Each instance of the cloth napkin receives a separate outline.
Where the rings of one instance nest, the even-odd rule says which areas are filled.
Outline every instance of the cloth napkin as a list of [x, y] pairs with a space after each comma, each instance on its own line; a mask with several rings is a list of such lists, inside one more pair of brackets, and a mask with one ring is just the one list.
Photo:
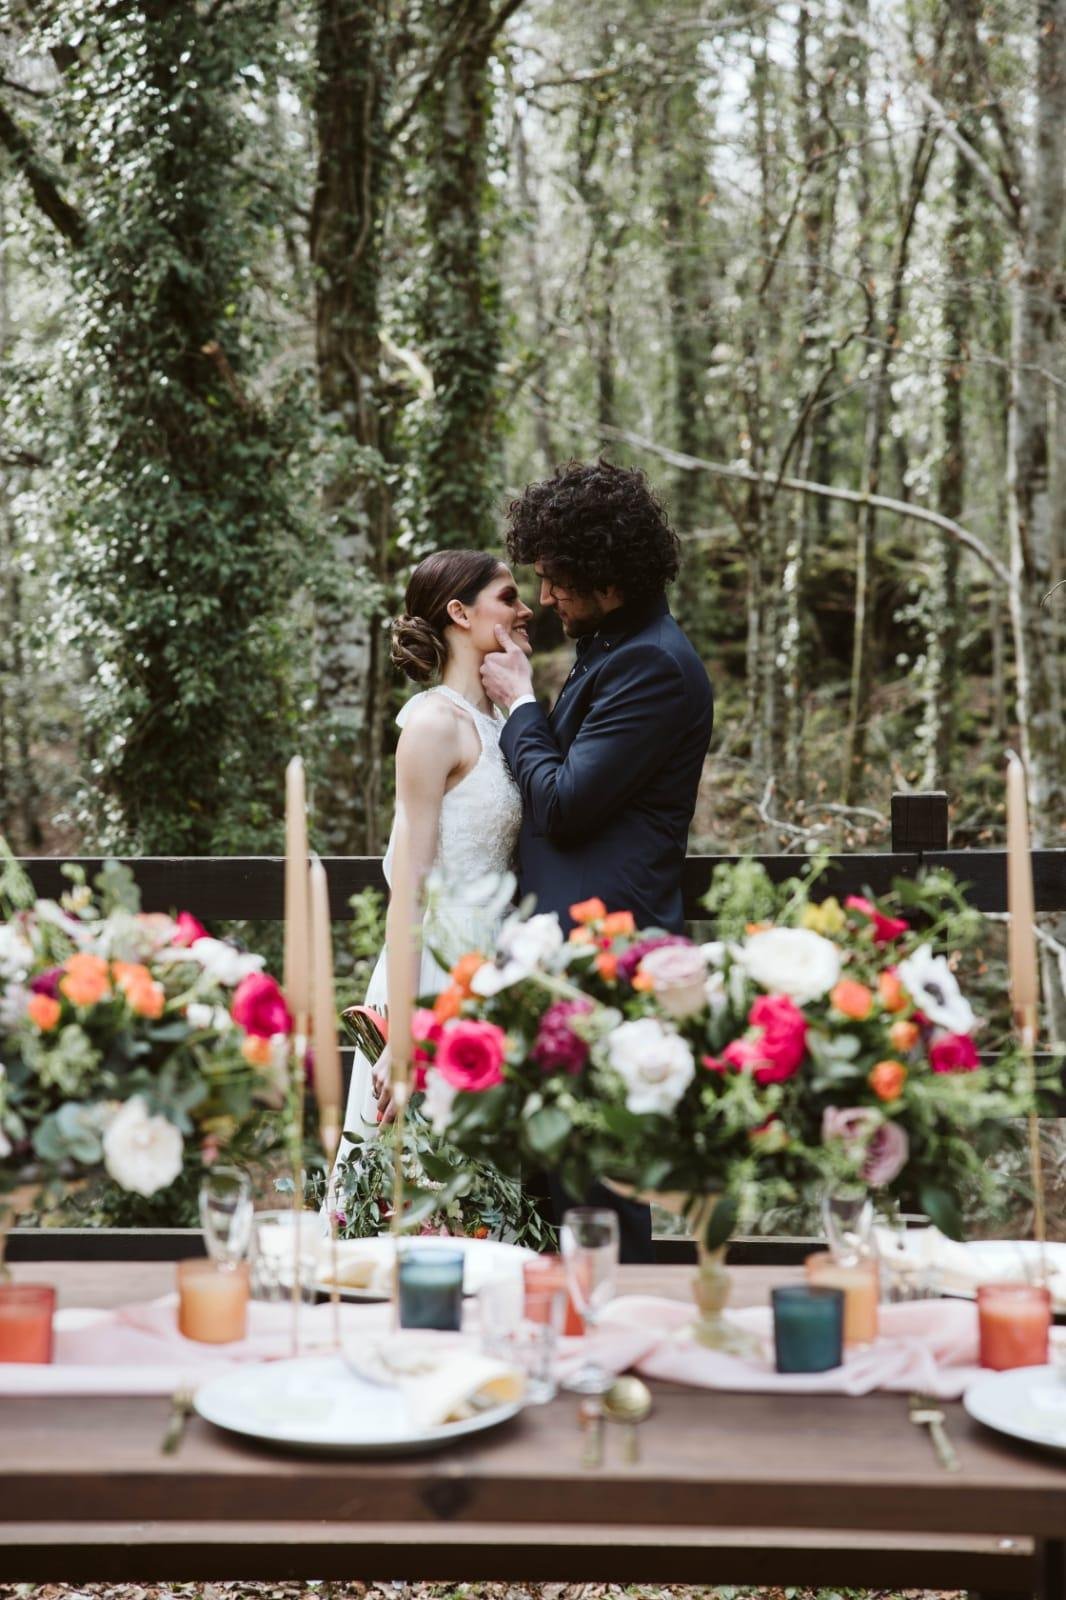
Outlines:
[[610, 1303], [596, 1337], [603, 1339], [602, 1360], [613, 1371], [611, 1341], [618, 1331], [653, 1334], [634, 1364], [643, 1376], [714, 1389], [756, 1392], [865, 1394], [875, 1390], [920, 1392], [946, 1399], [958, 1398], [978, 1375], [978, 1327], [976, 1306], [967, 1302], [927, 1300], [879, 1307], [879, 1337], [869, 1347], [846, 1352], [843, 1367], [816, 1374], [779, 1374], [774, 1370], [772, 1313], [769, 1307], [746, 1308], [728, 1314], [728, 1320], [756, 1337], [760, 1353], [746, 1358], [706, 1349], [691, 1337], [693, 1310], [683, 1302], [648, 1296], [629, 1296]]
[[405, 1330], [366, 1342], [349, 1356], [355, 1373], [374, 1382], [394, 1383], [402, 1392], [410, 1419], [418, 1428], [429, 1428], [470, 1413], [475, 1406], [506, 1404], [521, 1400], [525, 1385], [524, 1374], [503, 1361], [484, 1355], [469, 1335]]
[[[1033, 1272], [1033, 1243], [1027, 1242], [1025, 1249], [1005, 1250], [1000, 1242], [987, 1250], [983, 1241], [964, 1243], [952, 1240], [931, 1226], [901, 1232], [883, 1228], [875, 1230], [878, 1251], [882, 1264], [891, 1272], [903, 1278], [932, 1280], [943, 1292], [973, 1295], [980, 1284], [1001, 1281], [1026, 1282]], [[1061, 1244], [1051, 1243], [1046, 1248], [1049, 1287], [1056, 1307], [1066, 1306], [1066, 1251]]]

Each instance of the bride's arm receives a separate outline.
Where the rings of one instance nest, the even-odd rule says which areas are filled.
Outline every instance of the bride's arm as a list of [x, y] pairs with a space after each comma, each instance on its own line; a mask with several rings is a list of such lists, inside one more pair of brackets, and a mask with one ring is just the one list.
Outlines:
[[[441, 806], [450, 774], [462, 762], [456, 718], [448, 706], [434, 696], [409, 719], [400, 736], [396, 753], [396, 813], [407, 825], [397, 830], [397, 849], [410, 848], [410, 871], [392, 875], [413, 885], [415, 903], [410, 913], [416, 927], [421, 925], [424, 883], [436, 860]], [[381, 1122], [394, 1119], [388, 1080], [392, 1052], [386, 1050], [376, 1065], [373, 1076]], [[386, 940], [389, 951], [398, 948], [398, 907], [391, 897], [386, 917]], [[413, 952], [413, 994], [419, 991], [420, 953], [417, 947]]]

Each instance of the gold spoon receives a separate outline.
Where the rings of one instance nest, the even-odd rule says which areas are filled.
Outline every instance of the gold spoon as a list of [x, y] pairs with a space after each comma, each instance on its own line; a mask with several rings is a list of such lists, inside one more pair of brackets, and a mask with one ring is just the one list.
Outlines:
[[623, 1444], [623, 1459], [629, 1464], [636, 1464], [639, 1460], [639, 1445], [637, 1425], [648, 1416], [652, 1408], [652, 1396], [646, 1385], [638, 1377], [624, 1376], [615, 1380], [603, 1398], [603, 1409], [609, 1419], [626, 1425]]

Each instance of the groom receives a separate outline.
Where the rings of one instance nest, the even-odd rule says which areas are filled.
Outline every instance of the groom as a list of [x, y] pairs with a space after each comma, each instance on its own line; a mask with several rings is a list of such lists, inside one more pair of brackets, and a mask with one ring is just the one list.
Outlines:
[[[572, 924], [569, 906], [596, 896], [611, 910], [630, 910], [638, 926], [683, 931], [682, 871], [702, 767], [713, 728], [713, 699], [705, 668], [670, 613], [665, 591], [679, 570], [679, 542], [642, 472], [601, 461], [595, 464], [569, 463], [547, 480], [531, 485], [509, 508], [508, 554], [514, 564], [532, 564], [540, 582], [540, 604], [556, 611], [567, 635], [577, 641], [576, 661], [552, 711], [546, 714], [534, 696], [529, 661], [505, 630], [496, 628], [502, 650], [485, 657], [481, 676], [490, 699], [510, 712], [500, 742], [522, 794], [524, 815], [519, 845], [520, 891], [535, 895], [538, 911], [556, 911], [566, 931]], [[594, 1199], [619, 1211], [624, 1261], [652, 1260], [648, 1208], [619, 1200], [598, 1187]], [[552, 1190], [556, 1205], [569, 1201]]]

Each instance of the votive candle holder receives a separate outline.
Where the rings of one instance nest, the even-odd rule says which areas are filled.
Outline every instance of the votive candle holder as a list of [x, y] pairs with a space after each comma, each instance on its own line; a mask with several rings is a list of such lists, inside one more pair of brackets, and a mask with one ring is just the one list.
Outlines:
[[198, 1342], [219, 1344], [235, 1342], [246, 1337], [248, 1304], [250, 1293], [250, 1276], [248, 1262], [230, 1263], [212, 1259], [196, 1258], [178, 1262], [178, 1329], [183, 1336]]
[[852, 1262], [840, 1262], [830, 1251], [812, 1253], [805, 1260], [806, 1277], [812, 1286], [839, 1289], [845, 1294], [843, 1336], [845, 1345], [871, 1343], [878, 1335], [879, 1268], [875, 1258], [864, 1257]]
[[846, 1295], [842, 1289], [807, 1285], [789, 1285], [771, 1289], [772, 1299], [776, 1370], [781, 1373], [820, 1372], [839, 1367], [843, 1360], [843, 1338]]
[[0, 1363], [50, 1364], [53, 1359], [53, 1319], [55, 1308], [55, 1289], [50, 1286], [31, 1284], [0, 1284]]
[[557, 1254], [542, 1254], [525, 1261], [522, 1268], [526, 1303], [525, 1314], [528, 1320], [545, 1321], [552, 1292], [559, 1292], [565, 1295], [565, 1315], [561, 1331], [564, 1336], [582, 1336], [585, 1331], [585, 1324], [570, 1295], [565, 1267], [561, 1256]]
[[979, 1363], [983, 1367], [998, 1371], [1046, 1364], [1049, 1360], [1049, 1341], [1052, 1316], [1050, 1291], [1044, 1286], [1016, 1282], [981, 1285], [977, 1290], [979, 1337]]
[[398, 1283], [399, 1326], [406, 1329], [429, 1329], [441, 1331], [459, 1331], [461, 1327], [464, 1259], [461, 1251], [416, 1247], [402, 1251], [399, 1258]]

